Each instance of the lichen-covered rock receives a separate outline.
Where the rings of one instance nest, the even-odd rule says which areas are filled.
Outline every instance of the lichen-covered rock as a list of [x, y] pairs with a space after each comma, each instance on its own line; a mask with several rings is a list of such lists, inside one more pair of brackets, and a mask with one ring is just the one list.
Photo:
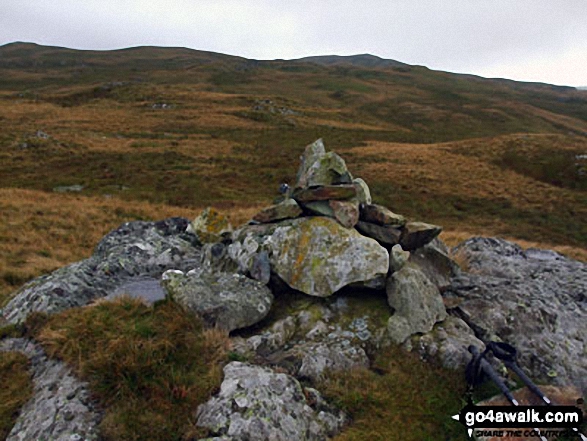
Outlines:
[[263, 223], [273, 222], [285, 219], [297, 218], [302, 214], [302, 210], [298, 204], [294, 199], [288, 198], [282, 202], [264, 209], [253, 217], [253, 220]]
[[388, 303], [395, 310], [395, 314], [388, 320], [388, 330], [390, 338], [397, 343], [403, 343], [411, 334], [428, 332], [433, 329], [434, 324], [445, 319], [447, 315], [441, 296], [438, 290], [422, 272], [410, 265], [406, 265], [401, 269], [393, 273], [388, 280], [387, 289]]
[[396, 227], [387, 225], [378, 225], [373, 223], [362, 221], [356, 223], [356, 229], [364, 235], [386, 245], [391, 246], [398, 244], [402, 233], [400, 229]]
[[198, 216], [191, 222], [187, 230], [188, 233], [196, 234], [200, 241], [207, 243], [212, 243], [220, 241], [225, 234], [232, 232], [233, 228], [227, 218], [215, 209], [211, 207], [208, 207]]
[[338, 339], [317, 343], [312, 343], [301, 345], [296, 349], [301, 352], [301, 365], [297, 373], [298, 376], [308, 378], [313, 381], [317, 381], [323, 378], [325, 371], [348, 371], [354, 368], [362, 367], [366, 369], [369, 365], [369, 359], [363, 348], [351, 344], [350, 339], [340, 338]]
[[354, 282], [371, 280], [379, 275], [388, 273], [389, 256], [386, 250], [373, 240], [362, 236], [356, 231], [341, 227], [336, 221], [325, 217], [312, 217], [292, 221], [287, 225], [281, 226], [274, 231], [267, 242], [273, 271], [291, 287], [310, 295], [322, 297], [328, 297], [343, 287]]
[[352, 183], [352, 177], [348, 171], [345, 162], [340, 156], [333, 152], [326, 153], [321, 139], [306, 147], [304, 154], [301, 159], [301, 164], [297, 176], [296, 188], [305, 188], [315, 186], [325, 186], [339, 184], [348, 184]]
[[410, 252], [402, 249], [401, 245], [397, 244], [391, 248], [390, 257], [390, 272], [398, 271], [405, 266], [408, 261], [410, 257]]
[[346, 419], [343, 413], [328, 406], [314, 389], [307, 391], [313, 396], [318, 396], [312, 402], [315, 408], [311, 407], [300, 384], [294, 377], [281, 373], [276, 373], [267, 368], [238, 362], [233, 362], [224, 367], [224, 377], [219, 394], [197, 408], [197, 426], [208, 428], [215, 436], [225, 436], [252, 441], [287, 441], [294, 440], [321, 441], [338, 433]]
[[63, 441], [80, 440], [99, 440], [98, 425], [101, 419], [101, 414], [96, 405], [92, 400], [86, 384], [75, 377], [71, 371], [63, 362], [53, 359], [48, 359], [41, 347], [25, 339], [5, 339], [0, 342], [0, 351], [16, 351], [24, 353], [31, 361], [31, 374], [34, 385], [33, 396], [23, 407], [14, 426], [6, 439], [12, 441], [47, 440]]
[[356, 178], [352, 180], [357, 192], [356, 200], [360, 204], [372, 204], [372, 199], [371, 195], [370, 190], [366, 182], [361, 178]]
[[399, 242], [404, 250], [412, 251], [425, 245], [430, 242], [439, 235], [442, 230], [442, 227], [422, 222], [407, 222], [404, 227], [401, 238]]
[[410, 256], [410, 262], [416, 265], [439, 289], [443, 290], [450, 285], [451, 278], [459, 274], [460, 270], [456, 262], [451, 259], [449, 252], [445, 244], [440, 239], [436, 238], [429, 243], [413, 251]]
[[462, 243], [453, 251], [466, 260], [470, 273], [463, 272], [454, 278], [447, 294], [454, 295], [463, 300], [454, 310], [483, 340], [499, 339], [517, 347], [520, 365], [534, 381], [560, 385], [574, 385], [587, 394], [587, 265], [564, 257], [552, 251], [531, 249], [525, 250], [514, 244], [501, 239], [489, 238], [473, 238]]
[[400, 227], [406, 224], [406, 219], [401, 215], [395, 213], [383, 206], [375, 204], [365, 204], [362, 208], [360, 218], [363, 221], [381, 225], [386, 225]]
[[472, 357], [468, 350], [469, 345], [475, 345], [481, 352], [486, 348], [482, 341], [475, 337], [474, 333], [466, 323], [460, 319], [449, 315], [444, 321], [437, 323], [431, 331], [425, 334], [413, 336], [406, 343], [406, 349], [418, 352], [421, 358], [425, 360], [437, 359], [445, 368], [452, 369], [464, 368], [469, 362]]
[[214, 272], [207, 269], [190, 270], [187, 274], [177, 270], [169, 270], [163, 274], [162, 283], [170, 298], [186, 309], [200, 315], [207, 325], [220, 327], [229, 331], [250, 326], [262, 320], [268, 313], [273, 301], [273, 293], [262, 283], [239, 274]]
[[159, 278], [164, 271], [171, 268], [187, 270], [200, 266], [201, 254], [196, 235], [186, 233], [189, 220], [181, 218], [172, 218], [159, 222], [128, 222], [108, 234], [99, 242], [93, 255], [89, 258], [59, 269], [52, 273], [35, 279], [18, 290], [14, 297], [1, 312], [10, 323], [22, 322], [30, 312], [36, 311], [54, 313], [73, 307], [83, 306], [98, 298], [104, 297], [113, 292], [120, 286], [133, 280], [145, 277]]
[[304, 204], [304, 208], [315, 214], [322, 215], [336, 219], [340, 224], [346, 228], [351, 228], [355, 226], [359, 218], [359, 204], [355, 201], [324, 200], [322, 201], [312, 201]]

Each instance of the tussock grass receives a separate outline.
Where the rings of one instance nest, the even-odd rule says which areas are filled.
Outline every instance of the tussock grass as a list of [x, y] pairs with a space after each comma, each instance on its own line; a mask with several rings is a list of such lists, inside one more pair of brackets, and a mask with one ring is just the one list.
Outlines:
[[33, 388], [33, 384], [28, 371], [29, 362], [25, 355], [18, 352], [0, 352], [0, 439], [6, 439], [15, 422], [21, 408], [29, 399], [32, 395]]
[[217, 330], [203, 330], [201, 322], [195, 317], [183, 311], [172, 302], [163, 302], [151, 308], [136, 299], [122, 298], [112, 302], [100, 302], [90, 307], [71, 310], [49, 318], [44, 325], [35, 324], [31, 326], [36, 337], [50, 355], [62, 359], [73, 367], [81, 377], [89, 382], [91, 389], [105, 410], [105, 415], [99, 429], [106, 440], [179, 440], [205, 434], [195, 428], [193, 414], [198, 405], [208, 400], [219, 387], [222, 377], [222, 365], [227, 361], [228, 335]]
[[400, 440], [466, 440], [466, 433], [460, 425], [449, 417], [459, 412], [465, 403], [462, 400], [465, 389], [463, 372], [448, 371], [423, 362], [414, 354], [406, 352], [397, 346], [383, 350], [378, 356], [374, 366], [376, 371], [365, 369], [357, 369], [350, 372], [335, 373], [319, 387], [330, 400], [350, 413], [352, 420], [351, 424], [334, 441], [369, 440], [377, 441]]

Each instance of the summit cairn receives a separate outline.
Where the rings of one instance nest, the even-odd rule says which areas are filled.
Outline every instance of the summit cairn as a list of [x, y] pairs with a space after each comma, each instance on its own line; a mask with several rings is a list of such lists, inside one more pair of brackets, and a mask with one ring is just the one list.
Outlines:
[[419, 222], [407, 222], [403, 216], [373, 202], [368, 185], [363, 179], [353, 177], [342, 158], [334, 152], [326, 152], [323, 141], [319, 139], [306, 147], [301, 158], [295, 182], [292, 186], [282, 185], [281, 190], [282, 195], [276, 204], [262, 210], [254, 216], [251, 223], [234, 231], [232, 244], [227, 246], [227, 254], [237, 265], [243, 273], [254, 275], [253, 266], [258, 260], [257, 255], [262, 252], [266, 254], [271, 273], [277, 276], [290, 287], [313, 296], [327, 297], [350, 284], [384, 288], [387, 276], [390, 271], [390, 249], [397, 244], [405, 250], [415, 250], [432, 241], [441, 231], [440, 227]]

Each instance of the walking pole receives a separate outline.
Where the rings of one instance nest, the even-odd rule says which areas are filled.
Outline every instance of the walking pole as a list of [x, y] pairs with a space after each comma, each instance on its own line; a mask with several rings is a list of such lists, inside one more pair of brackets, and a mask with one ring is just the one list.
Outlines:
[[[522, 370], [516, 362], [517, 350], [512, 346], [506, 343], [496, 342], [489, 342], [490, 350], [491, 350], [497, 358], [503, 361], [507, 368], [508, 368], [515, 372], [525, 385], [548, 406], [550, 406], [554, 404], [532, 381]], [[571, 428], [580, 437], [582, 441], [587, 441], [587, 437], [580, 432], [578, 428]]]
[[[472, 345], [468, 349], [473, 356], [472, 364], [473, 362], [473, 369], [478, 373], [482, 373], [488, 376], [506, 397], [511, 404], [515, 406], [519, 406], [518, 401], [513, 396], [511, 392], [497, 373], [491, 364], [485, 359], [485, 355], [488, 351], [487, 350], [480, 355], [479, 350], [476, 346]], [[548, 441], [548, 439], [542, 435], [539, 429], [535, 428], [533, 430], [537, 433], [542, 441]], [[489, 345], [488, 350], [492, 349]], [[476, 381], [480, 381], [479, 377]], [[478, 367], [475, 366], [476, 363]]]

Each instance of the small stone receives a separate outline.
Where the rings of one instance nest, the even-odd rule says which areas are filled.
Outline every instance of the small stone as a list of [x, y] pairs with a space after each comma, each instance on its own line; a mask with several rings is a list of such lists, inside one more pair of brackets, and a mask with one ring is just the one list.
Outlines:
[[361, 204], [372, 204], [372, 199], [369, 188], [367, 184], [362, 178], [356, 178], [352, 181], [357, 191], [357, 195], [356, 200]]
[[298, 218], [303, 213], [297, 202], [293, 199], [289, 198], [278, 204], [267, 207], [253, 217], [253, 220], [262, 223], [268, 223], [286, 219]]
[[191, 222], [187, 229], [188, 233], [196, 234], [201, 241], [206, 243], [219, 242], [224, 234], [232, 232], [232, 227], [227, 218], [212, 207], [208, 207], [197, 217]]
[[393, 272], [398, 271], [405, 266], [410, 256], [410, 252], [402, 249], [401, 245], [397, 244], [392, 247], [390, 254], [390, 271]]
[[353, 228], [357, 224], [359, 217], [359, 205], [357, 202], [345, 201], [341, 201], [331, 200], [329, 203], [330, 207], [332, 207], [335, 219], [345, 228]]
[[401, 230], [395, 227], [378, 225], [371, 223], [362, 221], [358, 221], [356, 225], [356, 229], [365, 236], [370, 237], [374, 239], [383, 244], [392, 246], [396, 244], [400, 241], [401, 235]]
[[404, 250], [412, 251], [425, 245], [430, 242], [439, 235], [442, 230], [442, 227], [435, 225], [422, 222], [408, 222], [405, 226], [399, 242]]
[[297, 202], [301, 203], [313, 201], [330, 200], [336, 199], [341, 200], [350, 199], [357, 196], [357, 191], [354, 185], [345, 184], [347, 185], [332, 185], [312, 187], [313, 188], [296, 189], [293, 193], [293, 197]]
[[406, 219], [401, 215], [395, 213], [383, 206], [375, 204], [367, 204], [362, 207], [360, 218], [363, 221], [381, 225], [386, 225], [400, 227], [406, 224]]

